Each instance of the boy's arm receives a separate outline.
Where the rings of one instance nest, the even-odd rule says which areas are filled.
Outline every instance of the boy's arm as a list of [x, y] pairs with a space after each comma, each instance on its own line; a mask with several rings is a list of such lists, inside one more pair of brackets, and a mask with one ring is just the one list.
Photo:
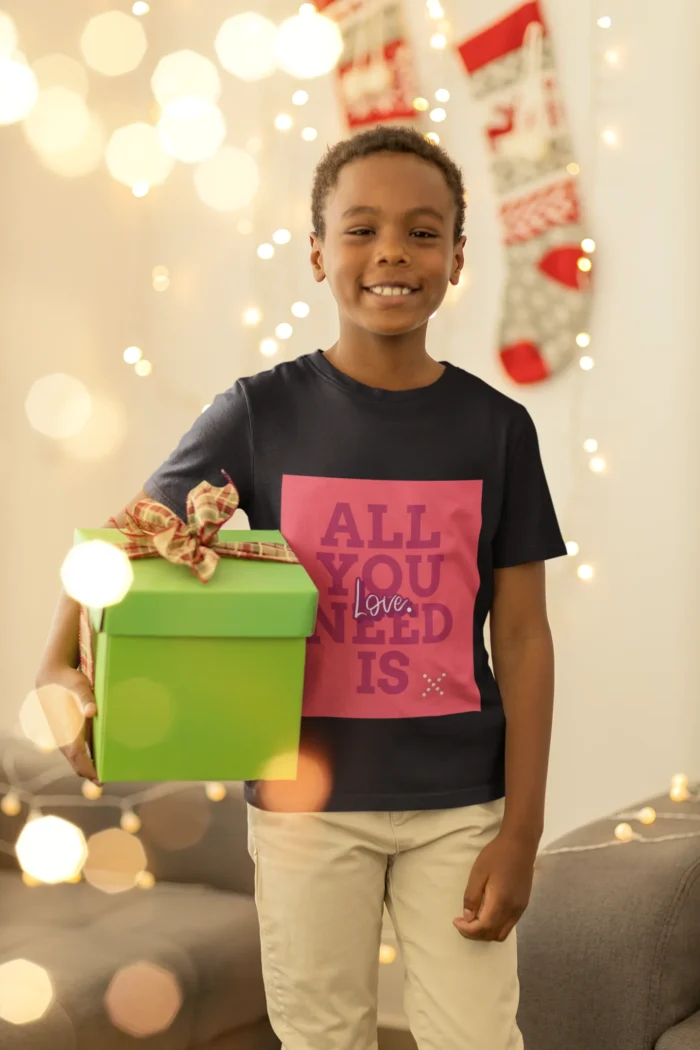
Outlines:
[[536, 851], [543, 833], [546, 786], [553, 715], [554, 685], [554, 659], [552, 639], [546, 611], [545, 562], [539, 561], [496, 570], [494, 574], [494, 596], [490, 616], [491, 651], [495, 677], [501, 693], [506, 719], [506, 796], [502, 830], [504, 834], [524, 840]]

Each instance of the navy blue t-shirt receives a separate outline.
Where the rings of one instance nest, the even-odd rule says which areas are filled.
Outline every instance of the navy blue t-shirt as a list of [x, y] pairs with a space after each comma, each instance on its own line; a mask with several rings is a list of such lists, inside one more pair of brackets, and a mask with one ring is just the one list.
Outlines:
[[[505, 796], [505, 715], [484, 642], [484, 624], [493, 599], [493, 570], [567, 554], [544, 475], [535, 427], [526, 408], [473, 375], [447, 362], [438, 381], [416, 390], [392, 391], [368, 387], [337, 370], [319, 350], [239, 381], [213, 401], [145, 485], [147, 493], [185, 519], [186, 494], [202, 480], [221, 486], [223, 469], [233, 480], [252, 529], [280, 529], [319, 589], [317, 631], [307, 644], [301, 747], [323, 755], [330, 768], [332, 788], [326, 811], [402, 810], [444, 808], [488, 802]], [[259, 781], [246, 784], [246, 799], [260, 805]]]

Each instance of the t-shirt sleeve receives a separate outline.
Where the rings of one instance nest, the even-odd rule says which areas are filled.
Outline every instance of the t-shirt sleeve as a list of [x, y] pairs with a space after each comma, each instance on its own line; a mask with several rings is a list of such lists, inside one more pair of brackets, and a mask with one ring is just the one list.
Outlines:
[[222, 471], [229, 475], [239, 493], [241, 508], [248, 514], [253, 492], [253, 469], [250, 421], [247, 397], [239, 380], [228, 390], [216, 396], [210, 407], [199, 415], [177, 446], [145, 483], [144, 488], [149, 496], [169, 507], [181, 520], [186, 521], [186, 503], [189, 492], [204, 480], [215, 486], [220, 488], [227, 483]]
[[510, 567], [528, 562], [544, 560], [566, 555], [567, 549], [560, 530], [543, 467], [535, 424], [526, 409], [519, 405], [520, 410], [517, 424], [512, 429], [507, 449], [504, 493], [500, 517], [493, 540], [492, 555], [494, 569]]

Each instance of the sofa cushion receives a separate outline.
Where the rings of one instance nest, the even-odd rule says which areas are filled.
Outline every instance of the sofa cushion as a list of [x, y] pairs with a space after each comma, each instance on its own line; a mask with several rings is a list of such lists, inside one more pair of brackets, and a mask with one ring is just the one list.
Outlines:
[[1, 872], [0, 877], [0, 964], [22, 957], [46, 968], [53, 982], [56, 1002], [40, 1021], [17, 1026], [0, 1021], [0, 1045], [7, 1050], [73, 1050], [77, 1046], [113, 1050], [133, 1048], [135, 1038], [112, 1024], [103, 1001], [112, 978], [121, 968], [139, 961], [151, 962], [173, 973], [182, 991], [182, 1007], [167, 1030], [147, 1040], [153, 1050], [184, 1050], [265, 1018], [266, 1012], [260, 965], [258, 922], [252, 898], [194, 885], [157, 884], [150, 890], [134, 890], [124, 894], [106, 895], [84, 883], [28, 888], [15, 873]]
[[[594, 1047], [613, 1047], [617, 1050], [649, 1050], [665, 1032], [700, 1008], [700, 841], [699, 837], [677, 838], [653, 844], [616, 841], [613, 831], [622, 818], [613, 816], [589, 824], [548, 845], [547, 849], [568, 848], [574, 851], [538, 857], [530, 905], [518, 925], [521, 1002], [519, 1018], [526, 1044], [541, 1050], [561, 1050], [563, 1031], [567, 1050], [590, 1050]], [[659, 815], [655, 824], [645, 827], [625, 817], [647, 839], [699, 831], [697, 820], [677, 821], [675, 814], [700, 814], [700, 802], [673, 803], [666, 794], [630, 805], [629, 813], [652, 805]], [[609, 842], [603, 849], [580, 850], [576, 848]]]

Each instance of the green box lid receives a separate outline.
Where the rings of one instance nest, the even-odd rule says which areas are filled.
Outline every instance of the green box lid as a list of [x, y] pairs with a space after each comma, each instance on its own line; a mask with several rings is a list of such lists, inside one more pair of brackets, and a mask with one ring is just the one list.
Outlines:
[[[93, 625], [109, 635], [171, 637], [308, 637], [314, 634], [319, 592], [302, 565], [283, 562], [222, 557], [211, 580], [203, 584], [187, 566], [175, 565], [158, 556], [132, 560], [134, 583], [120, 604], [90, 611]], [[279, 531], [222, 530], [218, 535], [222, 542], [286, 542]], [[128, 541], [117, 529], [75, 529], [74, 544], [100, 539], [121, 546]]]

